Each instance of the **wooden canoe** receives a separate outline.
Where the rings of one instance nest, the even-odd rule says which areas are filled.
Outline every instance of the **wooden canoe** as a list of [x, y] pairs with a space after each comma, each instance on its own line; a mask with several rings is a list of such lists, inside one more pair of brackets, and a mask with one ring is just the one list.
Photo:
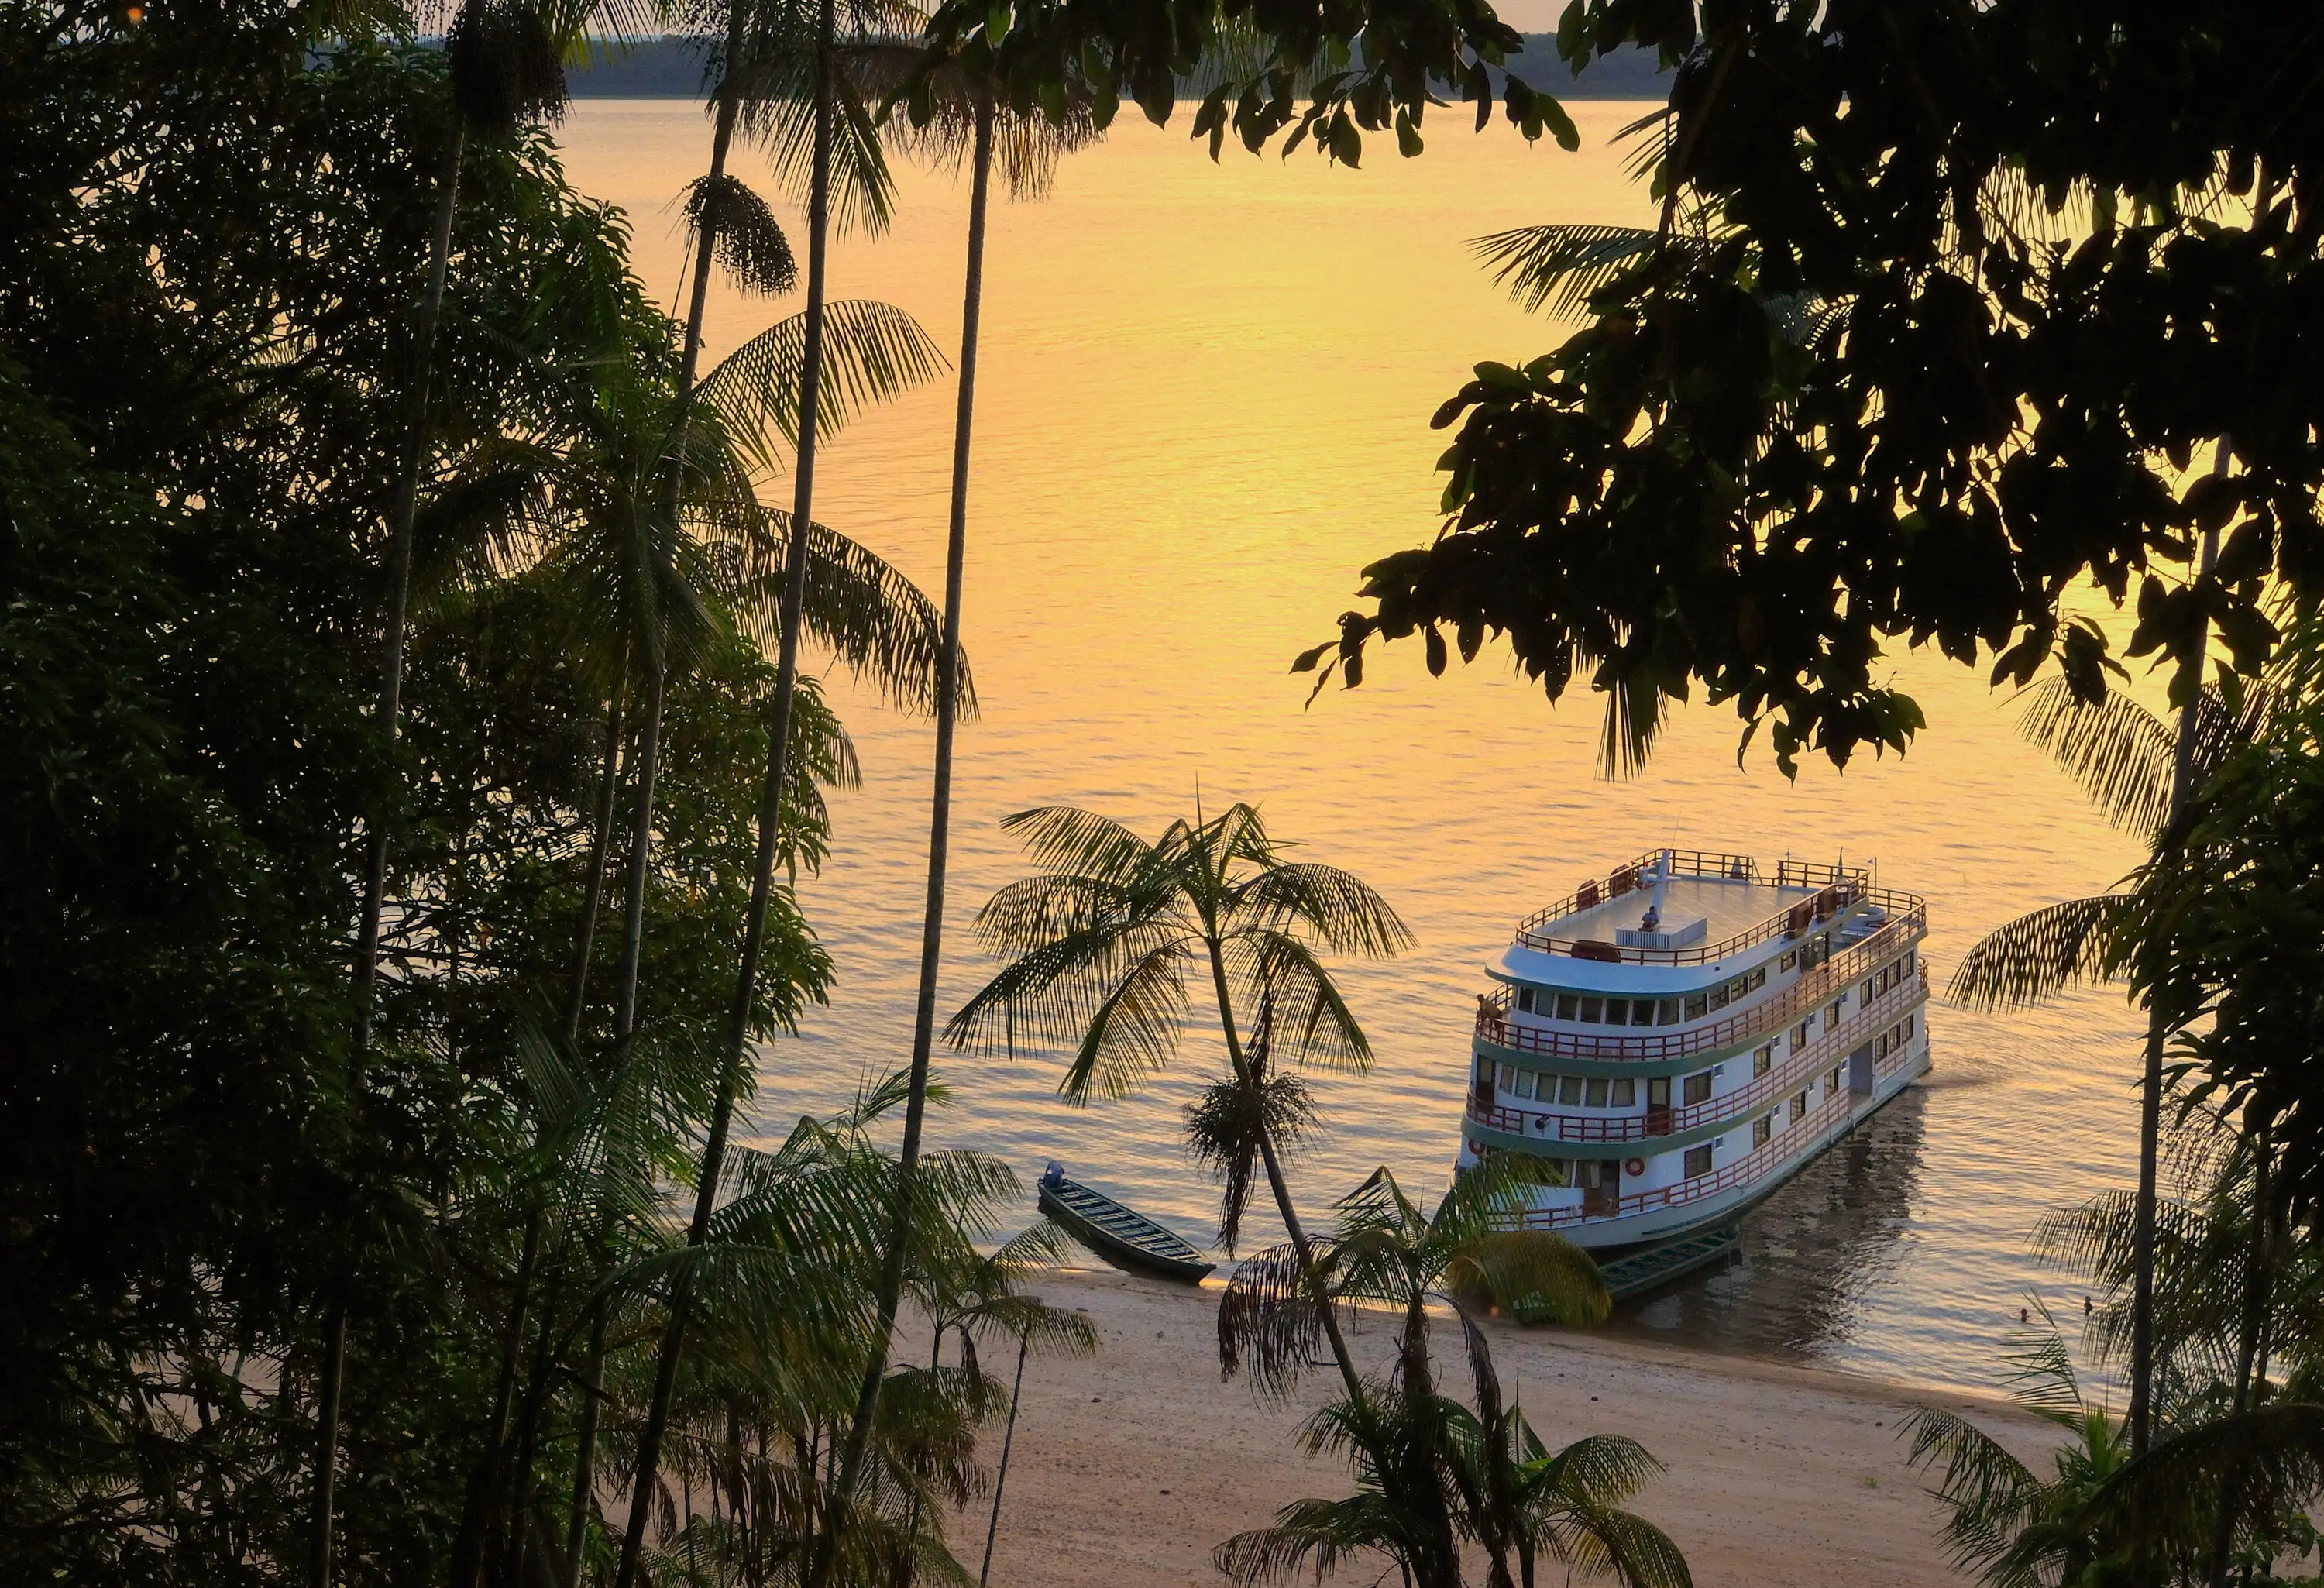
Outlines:
[[1667, 1242], [1648, 1246], [1600, 1264], [1601, 1276], [1611, 1297], [1618, 1302], [1644, 1293], [1728, 1256], [1739, 1245], [1739, 1233], [1733, 1226], [1696, 1233]]
[[[1611, 1299], [1618, 1303], [1646, 1293], [1730, 1255], [1740, 1243], [1737, 1228], [1729, 1226], [1686, 1234], [1668, 1241], [1644, 1245], [1599, 1262], [1600, 1276]], [[1534, 1325], [1556, 1321], [1537, 1297], [1526, 1297], [1511, 1303], [1508, 1310], [1522, 1323]]]
[[1114, 1266], [1190, 1283], [1198, 1282], [1216, 1268], [1200, 1251], [1171, 1231], [1097, 1191], [1060, 1176], [1043, 1178], [1039, 1184], [1038, 1207], [1093, 1252]]

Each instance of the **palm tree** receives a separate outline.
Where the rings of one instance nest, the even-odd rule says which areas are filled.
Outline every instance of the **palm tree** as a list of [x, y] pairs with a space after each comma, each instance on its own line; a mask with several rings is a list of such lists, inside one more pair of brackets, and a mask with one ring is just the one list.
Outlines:
[[[1386, 959], [1411, 946], [1413, 937], [1382, 897], [1345, 870], [1290, 859], [1251, 806], [1237, 803], [1215, 818], [1173, 822], [1152, 844], [1111, 818], [1069, 807], [1027, 810], [1004, 818], [1003, 828], [1022, 834], [1040, 872], [1001, 890], [978, 913], [975, 932], [992, 951], [1017, 956], [948, 1022], [947, 1039], [991, 1051], [1012, 1047], [1019, 1032], [1072, 1049], [1060, 1093], [1080, 1104], [1093, 1093], [1122, 1096], [1169, 1063], [1193, 1011], [1189, 976], [1206, 978], [1234, 1082], [1256, 1088], [1238, 1013], [1270, 1007], [1273, 1048], [1300, 1064], [1367, 1068], [1371, 1048], [1323, 963], [1326, 953]], [[1254, 1141], [1298, 1268], [1350, 1394], [1361, 1385], [1285, 1174], [1278, 1142], [1262, 1127]]]
[[[863, 548], [818, 524], [798, 533], [786, 516], [759, 504], [744, 449], [768, 453], [767, 431], [792, 429], [804, 346], [810, 338], [802, 315], [779, 323], [730, 355], [699, 383], [675, 421], [667, 408], [649, 408], [633, 429], [614, 434], [616, 456], [589, 469], [572, 494], [595, 529], [564, 550], [585, 595], [579, 604], [591, 632], [617, 636], [620, 653], [645, 659], [624, 923], [613, 1036], [617, 1054], [635, 1039], [664, 681], [724, 623], [734, 623], [781, 656], [769, 720], [768, 771], [759, 810], [758, 854], [745, 930], [746, 973], [730, 1023], [724, 1076], [707, 1108], [711, 1145], [697, 1177], [696, 1244], [708, 1234], [742, 1050], [757, 1009], [758, 974], [785, 818], [805, 792], [790, 759], [799, 690], [798, 659], [801, 633], [813, 631], [848, 666], [902, 702], [927, 704], [936, 690], [939, 628], [932, 606], [899, 574]], [[826, 306], [826, 356], [843, 375], [827, 413], [834, 423], [934, 374], [942, 360], [910, 318], [882, 304], [853, 301]], [[774, 569], [802, 559], [814, 577], [813, 598], [794, 602]], [[576, 1469], [577, 1519], [590, 1492], [590, 1437], [584, 1436]], [[665, 466], [664, 438], [674, 429], [678, 462]], [[954, 669], [954, 693], [971, 688]], [[667, 480], [679, 485], [673, 514]]]
[[[680, 392], [680, 424], [685, 424], [715, 244], [728, 216], [747, 213], [747, 191], [723, 169], [733, 134], [748, 101], [762, 134], [777, 139], [779, 157], [798, 146], [780, 134], [797, 124], [783, 113], [805, 85], [812, 96], [807, 300], [800, 323], [796, 381], [765, 388], [790, 402], [785, 412], [795, 451], [794, 527], [812, 524], [814, 473], [820, 431], [852, 392], [831, 403], [825, 389], [830, 325], [825, 284], [840, 83], [835, 0], [821, 0], [812, 40], [812, 67], [806, 85], [799, 81], [800, 40], [793, 27], [752, 40], [753, 13], [739, 0], [730, 0], [726, 52], [718, 92], [711, 170], [696, 189], [698, 234]], [[775, 834], [787, 780], [784, 762], [798, 680], [798, 637], [807, 601], [812, 556], [807, 534], [788, 535], [780, 588], [778, 679], [769, 706], [769, 757], [761, 797], [759, 850], [727, 1029], [729, 1077], [744, 1064], [774, 872]], [[629, 1588], [637, 1573], [645, 1517], [651, 1500], [660, 1436], [684, 1346], [687, 1297], [675, 1294], [662, 1343], [616, 1585]], [[737, 1082], [731, 1077], [719, 1092], [703, 1150], [692, 1230], [698, 1242], [712, 1218]], [[936, 662], [939, 740], [948, 753], [952, 721], [964, 688], [959, 663], [957, 570], [948, 578], [945, 624]], [[887, 179], [875, 138], [850, 137], [852, 190], [867, 214], [883, 217]], [[933, 374], [934, 352], [908, 338], [896, 343], [893, 365]], [[634, 854], [646, 844], [650, 758], [641, 773], [640, 817], [632, 841]], [[634, 986], [637, 928], [634, 918], [624, 957], [624, 985]], [[916, 1146], [920, 1104], [917, 1094], [906, 1131]], [[788, 12], [758, 13], [788, 23]], [[756, 230], [774, 229], [769, 216]], [[705, 389], [720, 383], [715, 371]]]
[[2129, 1552], [2122, 1537], [2087, 1527], [2086, 1501], [2130, 1462], [2126, 1429], [2103, 1405], [2084, 1397], [2066, 1346], [2044, 1311], [2044, 1329], [2008, 1359], [2014, 1365], [2012, 1399], [2026, 1410], [2071, 1436], [2055, 1453], [2052, 1474], [2040, 1475], [1965, 1417], [1928, 1407], [1913, 1413], [1899, 1432], [1911, 1440], [1910, 1463], [1938, 1473], [1937, 1496], [1950, 1512], [1942, 1532], [1955, 1565], [1992, 1588], [2035, 1588], [2036, 1583], [2091, 1584], [2115, 1581], [2129, 1564]]
[[[958, 61], [922, 80], [915, 139], [922, 154], [956, 162], [965, 149], [971, 172], [971, 199], [947, 545], [944, 665], [948, 668], [959, 647], [971, 448], [989, 190], [997, 143], [1005, 153], [1004, 172], [1013, 198], [1046, 193], [1063, 154], [1094, 140], [1099, 133], [1084, 97], [1060, 121], [1008, 111], [999, 104], [999, 85]], [[920, 1153], [942, 953], [955, 721], [948, 690], [939, 689], [927, 879], [911, 1057], [912, 1086], [899, 1153], [902, 1172], [908, 1182]], [[851, 1491], [875, 1408], [903, 1277], [904, 1208], [900, 1203], [881, 1288], [879, 1339], [863, 1377], [837, 1490], [842, 1498]], [[858, 76], [918, 61], [918, 51], [866, 43], [854, 49]], [[976, 62], [989, 71], [989, 52], [980, 46]]]
[[[555, 48], [539, 15], [521, 0], [467, 0], [445, 38], [453, 109], [440, 159], [426, 280], [413, 328], [410, 374], [401, 413], [401, 454], [389, 512], [383, 673], [375, 719], [383, 739], [392, 746], [399, 725], [419, 481], [423, 459], [434, 348], [445, 291], [461, 162], [469, 137], [505, 137], [524, 121], [561, 107], [566, 93]], [[309, 1588], [327, 1588], [332, 1577], [333, 1530], [347, 1322], [343, 1300], [329, 1309], [318, 1378], [317, 1430], [309, 1528]], [[350, 1094], [360, 1097], [368, 1064], [385, 888], [391, 857], [391, 837], [384, 810], [375, 810], [368, 824], [365, 869], [352, 965], [354, 1016], [349, 1060]]]
[[[2182, 670], [2178, 688], [2187, 700], [2172, 729], [2118, 692], [2089, 697], [2087, 688], [2068, 678], [2053, 679], [2034, 692], [2023, 725], [2028, 737], [2052, 753], [2115, 824], [2145, 831], [2159, 865], [2182, 833], [2194, 793], [2231, 752], [2255, 737], [2271, 707], [2267, 691], [2227, 679], [2209, 688], [2200, 680], [2200, 645], [2193, 667]], [[2143, 952], [2161, 946], [2144, 943], [2127, 893], [2064, 901], [2022, 917], [1982, 938], [1959, 965], [1947, 992], [1955, 1002], [1988, 1008], [2022, 1007], [2045, 1000], [2080, 980], [2134, 972], [2151, 983], [2151, 974], [2138, 965]], [[2129, 1430], [2133, 1455], [2144, 1454], [2152, 1439], [2153, 1269], [2163, 1059], [2172, 1024], [2162, 1001], [2150, 995], [2141, 1079], [2140, 1157], [2129, 1372]], [[2205, 535], [2200, 566], [2207, 574], [2217, 559], [2217, 531]], [[2218, 468], [2224, 473], [2228, 452], [2221, 443]]]
[[[1333, 1450], [1354, 1464], [1360, 1492], [1347, 1500], [1304, 1500], [1282, 1510], [1274, 1525], [1231, 1537], [1213, 1555], [1220, 1570], [1239, 1585], [1287, 1581], [1309, 1570], [1324, 1574], [1360, 1554], [1386, 1554], [1418, 1588], [1457, 1588], [1464, 1540], [1484, 1549], [1491, 1588], [1531, 1587], [1542, 1558], [1643, 1588], [1681, 1588], [1690, 1581], [1683, 1556], [1665, 1534], [1619, 1506], [1661, 1467], [1632, 1440], [1597, 1436], [1551, 1454], [1503, 1395], [1480, 1313], [1488, 1305], [1532, 1304], [1572, 1324], [1601, 1321], [1610, 1305], [1593, 1261], [1561, 1237], [1519, 1225], [1529, 1184], [1526, 1165], [1501, 1159], [1459, 1178], [1431, 1214], [1414, 1202], [1384, 1168], [1340, 1202], [1336, 1230], [1315, 1248], [1333, 1305], [1369, 1301], [1397, 1316], [1395, 1368], [1388, 1380], [1368, 1380], [1312, 1418], [1305, 1437], [1311, 1451]], [[1240, 1264], [1220, 1306], [1222, 1367], [1231, 1374], [1249, 1367], [1263, 1393], [1287, 1394], [1312, 1354], [1320, 1319], [1294, 1251], [1282, 1247]], [[1433, 1306], [1448, 1307], [1462, 1331], [1475, 1409], [1441, 1391], [1431, 1347]]]

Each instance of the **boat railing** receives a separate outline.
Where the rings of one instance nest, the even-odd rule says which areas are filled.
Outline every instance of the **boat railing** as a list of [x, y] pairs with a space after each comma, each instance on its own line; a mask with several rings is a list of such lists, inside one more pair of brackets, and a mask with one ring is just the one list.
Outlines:
[[[1862, 903], [1877, 904], [1892, 912], [1919, 909], [1923, 902], [1917, 896], [1873, 887], [1861, 872], [1821, 885], [1817, 892], [1796, 900], [1742, 931], [1720, 942], [1665, 949], [1632, 946], [1600, 939], [1560, 937], [1545, 929], [1545, 925], [1574, 911], [1570, 908], [1556, 905], [1521, 924], [1515, 937], [1517, 945], [1540, 952], [1600, 962], [1651, 965], [1693, 965], [1716, 963], [1758, 944], [1779, 938], [1798, 938], [1847, 908]], [[1786, 885], [1807, 886], [1803, 881]]]
[[1898, 984], [1811, 1042], [1784, 1063], [1742, 1087], [1701, 1103], [1631, 1114], [1574, 1114], [1489, 1103], [1472, 1092], [1466, 1116], [1478, 1125], [1534, 1139], [1573, 1142], [1622, 1142], [1648, 1140], [1683, 1132], [1744, 1115], [1772, 1099], [1779, 1099], [1877, 1034], [1877, 1028], [1926, 1002], [1928, 986], [1924, 974]]
[[1583, 882], [1574, 893], [1529, 916], [1517, 928], [1517, 941], [1524, 942], [1540, 928], [1564, 916], [1587, 909], [1642, 887], [1650, 887], [1663, 875], [1709, 876], [1729, 881], [1758, 882], [1760, 878], [1756, 860], [1748, 855], [1692, 850], [1656, 850], [1639, 855], [1601, 878]]
[[1506, 1049], [1555, 1057], [1624, 1061], [1665, 1060], [1738, 1044], [1789, 1024], [1806, 1012], [1821, 1006], [1835, 991], [1857, 980], [1922, 935], [1926, 920], [1925, 909], [1915, 899], [1910, 910], [1893, 917], [1887, 926], [1831, 956], [1780, 994], [1712, 1024], [1653, 1036], [1613, 1038], [1510, 1024], [1508, 990], [1481, 996], [1474, 1033], [1486, 1042]]
[[1600, 1199], [1591, 1206], [1530, 1210], [1511, 1222], [1527, 1230], [1562, 1229], [1593, 1219], [1631, 1216], [1669, 1206], [1680, 1205], [1748, 1185], [1798, 1156], [1802, 1134], [1817, 1135], [1849, 1118], [1853, 1109], [1854, 1095], [1842, 1089], [1825, 1101], [1804, 1120], [1735, 1162], [1709, 1174], [1665, 1186]]

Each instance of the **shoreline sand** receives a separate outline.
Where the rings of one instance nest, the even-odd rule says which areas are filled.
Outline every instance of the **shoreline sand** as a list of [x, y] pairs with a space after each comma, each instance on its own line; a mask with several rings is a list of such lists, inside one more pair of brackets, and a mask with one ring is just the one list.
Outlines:
[[[1531, 1421], [1553, 1446], [1596, 1431], [1636, 1436], [1671, 1470], [1633, 1504], [1679, 1542], [1702, 1588], [1959, 1583], [1936, 1537], [1940, 1516], [1923, 1475], [1907, 1466], [1898, 1424], [1917, 1405], [1963, 1411], [2028, 1459], [2051, 1447], [2055, 1431], [1997, 1399], [1744, 1356], [1497, 1324], [1493, 1349], [1504, 1384], [1521, 1393]], [[1028, 1363], [991, 1581], [1007, 1588], [1158, 1588], [1221, 1583], [1208, 1558], [1212, 1546], [1299, 1497], [1348, 1492], [1345, 1471], [1300, 1450], [1294, 1435], [1327, 1389], [1318, 1374], [1290, 1407], [1260, 1407], [1245, 1383], [1219, 1381], [1213, 1323], [1217, 1287], [1198, 1290], [1105, 1270], [1068, 1269], [1030, 1287], [1056, 1306], [1083, 1308], [1103, 1339], [1096, 1358]], [[973, 1572], [982, 1556], [987, 1510], [978, 1504], [953, 1522], [953, 1549]], [[1386, 1349], [1388, 1320], [1368, 1315], [1354, 1330], [1356, 1349], [1370, 1358]], [[1458, 1338], [1448, 1320], [1439, 1360], [1458, 1375]], [[1371, 1574], [1349, 1572], [1338, 1580], [1365, 1584]]]

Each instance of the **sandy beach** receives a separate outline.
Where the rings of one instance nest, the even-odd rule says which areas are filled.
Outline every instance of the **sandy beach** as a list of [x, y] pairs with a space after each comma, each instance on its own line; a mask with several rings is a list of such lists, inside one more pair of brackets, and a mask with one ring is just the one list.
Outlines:
[[[1914, 1405], [1939, 1404], [1966, 1412], [2029, 1458], [2048, 1445], [2050, 1430], [1999, 1401], [1733, 1355], [1673, 1350], [1625, 1340], [1497, 1325], [1496, 1361], [1542, 1435], [1554, 1445], [1594, 1432], [1628, 1433], [1671, 1469], [1635, 1506], [1677, 1539], [1703, 1588], [1959, 1583], [1934, 1539], [1939, 1513], [1895, 1431]], [[1079, 1361], [1035, 1360], [1028, 1365], [991, 1580], [1012, 1588], [1156, 1588], [1220, 1582], [1208, 1559], [1211, 1546], [1299, 1497], [1347, 1492], [1344, 1471], [1297, 1449], [1293, 1434], [1325, 1390], [1320, 1374], [1293, 1407], [1260, 1407], [1244, 1382], [1220, 1383], [1213, 1326], [1216, 1288], [1199, 1291], [1111, 1272], [1069, 1270], [1034, 1287], [1055, 1305], [1083, 1308], [1103, 1336], [1100, 1355]], [[984, 1515], [974, 1512], [955, 1522], [954, 1548], [973, 1571], [982, 1554]], [[1386, 1350], [1387, 1320], [1367, 1316], [1355, 1332], [1359, 1350], [1373, 1358]]]

